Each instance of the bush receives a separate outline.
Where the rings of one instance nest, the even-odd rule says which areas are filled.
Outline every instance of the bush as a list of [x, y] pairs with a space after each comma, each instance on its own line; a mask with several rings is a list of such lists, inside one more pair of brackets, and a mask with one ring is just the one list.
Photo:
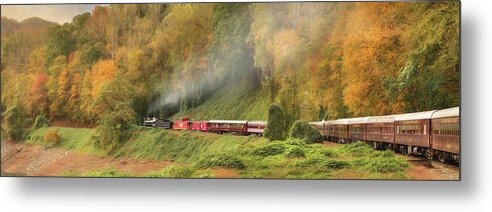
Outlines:
[[44, 135], [43, 140], [45, 142], [45, 146], [50, 147], [54, 146], [60, 142], [61, 138], [57, 131], [49, 131]]
[[368, 166], [370, 170], [377, 172], [382, 173], [396, 172], [403, 171], [409, 167], [409, 165], [407, 162], [400, 158], [392, 157], [388, 158], [380, 157], [372, 160], [366, 165]]
[[304, 167], [317, 166], [322, 165], [325, 161], [325, 159], [320, 157], [311, 157], [313, 158], [308, 158], [303, 160], [297, 161], [294, 164], [294, 166], [300, 167]]
[[354, 143], [346, 145], [343, 146], [343, 149], [349, 153], [355, 156], [365, 156], [373, 152], [375, 152], [369, 145], [363, 142], [359, 141], [355, 142], [357, 143]]
[[332, 157], [336, 156], [336, 154], [333, 150], [329, 149], [323, 149], [322, 152], [323, 155], [327, 157]]
[[315, 129], [305, 121], [301, 121], [297, 120], [299, 121], [295, 121], [290, 131], [290, 137], [302, 139], [304, 142], [309, 144], [321, 142], [322, 138], [321, 134]]
[[334, 169], [341, 169], [346, 168], [350, 166], [350, 163], [346, 161], [340, 160], [328, 160], [323, 163], [324, 167]]
[[238, 158], [236, 156], [230, 155], [222, 154], [220, 155], [213, 155], [206, 157], [195, 164], [196, 167], [201, 168], [211, 168], [215, 167], [230, 168], [244, 169], [245, 167], [244, 163]]
[[253, 154], [259, 156], [265, 157], [270, 156], [272, 156], [284, 153], [287, 148], [283, 143], [279, 142], [274, 142], [261, 146], [257, 147], [253, 150]]
[[268, 120], [266, 128], [264, 132], [264, 136], [270, 140], [272, 141], [275, 140], [285, 140], [286, 138], [285, 116], [282, 110], [279, 106], [275, 104], [271, 104], [269, 109]]
[[290, 148], [289, 149], [286, 154], [286, 157], [292, 158], [297, 157], [305, 157], [305, 153], [303, 149], [297, 146], [294, 146]]
[[31, 130], [31, 132], [35, 130], [43, 127], [47, 127], [50, 126], [50, 122], [44, 115], [41, 115], [37, 116]]
[[303, 141], [296, 138], [288, 138], [285, 142], [285, 144], [296, 146], [300, 146], [301, 147], [306, 146], [306, 145]]
[[10, 140], [21, 140], [23, 136], [24, 118], [21, 109], [17, 106], [14, 105], [7, 109], [4, 113], [4, 122], [2, 125], [3, 131], [2, 136]]

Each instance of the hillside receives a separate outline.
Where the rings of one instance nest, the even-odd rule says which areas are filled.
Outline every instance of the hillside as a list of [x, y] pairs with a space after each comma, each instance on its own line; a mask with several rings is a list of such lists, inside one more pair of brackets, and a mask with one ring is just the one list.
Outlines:
[[173, 166], [149, 173], [141, 173], [137, 176], [154, 177], [209, 178], [220, 178], [223, 171], [230, 174], [223, 177], [260, 178], [322, 179], [406, 179], [409, 165], [405, 160], [388, 151], [377, 151], [362, 142], [346, 145], [305, 144], [299, 140], [291, 139], [285, 142], [269, 142], [264, 138], [253, 136], [246, 136], [224, 135], [191, 131], [179, 131], [140, 127], [133, 128], [130, 139], [120, 145], [112, 152], [106, 153], [92, 147], [92, 137], [95, 133], [95, 129], [67, 128], [48, 127], [36, 130], [30, 134], [27, 143], [31, 145], [48, 145], [44, 140], [45, 135], [50, 132], [57, 132], [60, 136], [60, 142], [46, 149], [61, 148], [78, 154], [88, 154], [102, 158], [110, 157], [112, 161], [106, 160], [111, 165], [99, 168], [90, 166], [83, 172], [65, 164], [61, 167], [67, 168], [64, 172], [66, 176], [93, 176], [101, 177], [132, 176], [131, 173], [125, 173], [124, 166], [113, 162], [115, 158], [119, 161], [149, 161], [153, 164], [164, 161], [172, 162]]
[[270, 102], [268, 89], [263, 88], [253, 89], [249, 88], [247, 83], [245, 81], [235, 85], [231, 85], [217, 91], [206, 101], [198, 107], [177, 113], [171, 119], [175, 120], [186, 117], [196, 120], [225, 119], [240, 120], [267, 120], [268, 114], [268, 107], [271, 102]]

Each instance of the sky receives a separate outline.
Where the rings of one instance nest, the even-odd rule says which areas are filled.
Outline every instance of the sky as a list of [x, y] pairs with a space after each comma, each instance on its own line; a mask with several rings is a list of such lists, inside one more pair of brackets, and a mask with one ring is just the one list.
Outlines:
[[34, 17], [34, 16], [39, 17], [43, 19], [61, 24], [71, 21], [74, 16], [81, 14], [85, 12], [91, 12], [96, 5], [97, 4], [69, 4], [65, 5], [1, 5], [1, 15], [10, 18], [14, 19], [20, 22], [21, 21], [27, 18]]

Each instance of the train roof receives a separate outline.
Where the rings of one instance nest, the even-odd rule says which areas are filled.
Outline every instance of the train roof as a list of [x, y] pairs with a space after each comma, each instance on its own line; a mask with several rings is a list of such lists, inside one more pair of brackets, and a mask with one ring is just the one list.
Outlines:
[[426, 119], [430, 119], [432, 118], [432, 114], [438, 110], [431, 110], [433, 111], [428, 111], [412, 113], [402, 114], [396, 115], [395, 120], [396, 121], [416, 120]]
[[339, 120], [335, 120], [334, 123], [335, 124], [344, 125], [348, 125], [349, 123], [349, 119], [337, 119]]
[[460, 115], [459, 107], [452, 107], [454, 108], [450, 108], [439, 110], [432, 114], [432, 117], [433, 119], [438, 118], [455, 117], [459, 117]]
[[331, 125], [336, 123], [336, 120], [326, 120], [328, 121], [324, 121], [324, 124], [328, 124]]
[[388, 115], [386, 116], [377, 116], [369, 117], [368, 121], [366, 122], [369, 123], [387, 123], [394, 122], [396, 115]]
[[308, 124], [313, 125], [322, 125], [325, 123], [322, 121], [318, 121], [316, 122], [308, 122]]
[[245, 124], [249, 121], [243, 120], [210, 120], [209, 123], [220, 123], [235, 124]]
[[265, 121], [248, 121], [248, 124], [253, 124], [251, 125], [258, 124], [267, 124], [267, 122]]
[[358, 117], [356, 118], [352, 118], [348, 119], [348, 123], [351, 124], [362, 124], [367, 123], [367, 121], [372, 117]]

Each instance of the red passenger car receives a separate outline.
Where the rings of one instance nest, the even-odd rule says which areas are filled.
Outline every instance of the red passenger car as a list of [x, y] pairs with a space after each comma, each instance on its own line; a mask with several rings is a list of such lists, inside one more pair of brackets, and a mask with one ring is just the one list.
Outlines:
[[360, 141], [365, 141], [366, 139], [366, 128], [367, 120], [370, 118], [368, 117], [364, 117], [360, 118], [354, 118], [348, 119], [349, 129], [349, 133], [348, 137], [351, 142]]
[[433, 111], [429, 111], [413, 113], [397, 115], [395, 118], [395, 125], [396, 129], [395, 142], [398, 151], [403, 154], [410, 154], [421, 155], [425, 154], [427, 157], [431, 157], [430, 135], [431, 119], [432, 115], [435, 111], [434, 109]]
[[333, 120], [329, 120], [331, 121], [324, 121], [323, 125], [324, 131], [324, 135], [328, 141], [336, 141], [336, 135], [335, 137], [336, 131], [336, 127], [335, 122], [337, 121]]
[[241, 135], [247, 134], [247, 121], [237, 120], [211, 120], [209, 121], [208, 130], [209, 132], [220, 133], [232, 133], [243, 134]]
[[178, 130], [191, 130], [191, 121], [190, 123], [189, 118], [183, 118], [178, 121], [175, 121], [173, 124], [173, 129]]
[[348, 128], [349, 124], [348, 119], [339, 119], [334, 122], [335, 128], [335, 137], [337, 142], [342, 143], [347, 143], [350, 141], [349, 137]]
[[366, 140], [372, 143], [374, 149], [393, 149], [394, 145], [394, 140], [395, 134], [394, 123], [395, 115], [391, 115], [387, 116], [382, 116], [370, 117], [367, 122], [366, 131]]
[[247, 130], [248, 134], [255, 134], [261, 136], [262, 136], [264, 131], [266, 127], [266, 122], [262, 121], [249, 121], [247, 124]]
[[454, 107], [456, 108], [452, 108], [436, 111], [432, 116], [432, 150], [433, 155], [437, 157], [441, 162], [446, 162], [450, 160], [459, 161], [460, 149], [460, 126], [459, 107]]

